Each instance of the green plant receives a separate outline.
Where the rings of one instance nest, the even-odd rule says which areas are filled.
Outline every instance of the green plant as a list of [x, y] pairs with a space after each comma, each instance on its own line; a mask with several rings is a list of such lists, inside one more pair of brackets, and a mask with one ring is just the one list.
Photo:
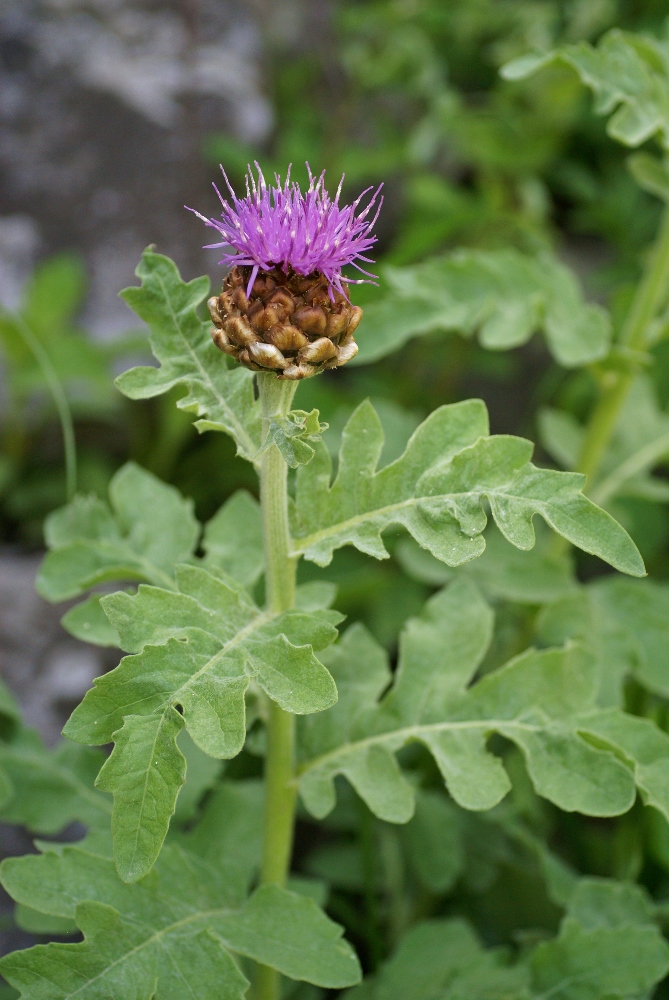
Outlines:
[[[64, 729], [69, 740], [52, 755], [24, 728], [8, 693], [1, 693], [0, 816], [46, 836], [77, 820], [88, 827], [84, 840], [68, 845], [39, 841], [40, 854], [4, 861], [0, 878], [16, 902], [18, 925], [39, 934], [84, 934], [84, 942], [41, 945], [3, 958], [0, 972], [29, 998], [101, 997], [319, 997], [322, 990], [351, 988], [350, 1000], [491, 998], [585, 1000], [648, 996], [669, 971], [664, 872], [669, 871], [668, 587], [646, 579], [643, 558], [625, 529], [594, 498], [630, 522], [631, 503], [666, 504], [667, 420], [650, 377], [666, 327], [669, 245], [665, 221], [624, 320], [586, 301], [574, 276], [551, 256], [513, 251], [460, 253], [391, 271], [381, 299], [368, 307], [360, 331], [362, 361], [381, 356], [426, 333], [477, 333], [486, 350], [510, 349], [540, 330], [561, 366], [587, 371], [590, 414], [552, 407], [539, 420], [546, 450], [567, 472], [532, 464], [532, 443], [511, 435], [490, 435], [485, 404], [472, 399], [439, 407], [414, 429], [404, 450], [384, 463], [382, 423], [370, 401], [360, 402], [342, 429], [335, 473], [318, 412], [292, 409], [296, 383], [238, 366], [215, 349], [200, 311], [210, 287], [207, 278], [184, 283], [172, 261], [147, 249], [126, 300], [149, 327], [158, 368], [132, 368], [117, 383], [131, 399], [151, 398], [180, 386], [179, 408], [195, 416], [199, 431], [223, 431], [258, 475], [260, 501], [240, 490], [202, 527], [189, 500], [135, 464], [125, 465], [111, 481], [108, 502], [82, 495], [49, 517], [38, 591], [52, 602], [85, 596], [63, 619], [71, 633], [128, 654], [86, 696]], [[669, 94], [661, 45], [616, 34], [598, 45], [559, 53], [607, 97], [600, 110], [624, 109], [609, 128], [630, 144], [665, 132], [663, 95]], [[328, 569], [336, 549], [349, 546], [374, 559], [388, 558], [386, 543], [407, 575], [437, 590], [400, 631], [396, 665], [366, 628], [354, 621], [337, 640], [338, 615]], [[633, 174], [662, 194], [663, 163], [633, 160]], [[506, 74], [519, 77], [548, 61], [546, 57], [512, 64]], [[363, 983], [354, 950], [342, 937], [342, 923], [359, 950], [368, 974]], [[577, 579], [569, 543], [586, 553]], [[622, 59], [634, 67], [610, 87]], [[323, 568], [305, 580], [304, 562]], [[115, 743], [109, 757], [91, 748]], [[302, 843], [292, 848], [297, 819]]]

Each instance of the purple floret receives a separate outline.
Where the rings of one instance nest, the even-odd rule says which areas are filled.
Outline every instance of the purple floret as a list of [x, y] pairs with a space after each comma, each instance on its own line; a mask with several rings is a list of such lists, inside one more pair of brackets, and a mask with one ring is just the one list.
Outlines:
[[252, 267], [247, 291], [249, 295], [259, 270], [269, 271], [276, 267], [302, 275], [321, 272], [328, 281], [331, 299], [335, 289], [348, 297], [344, 284], [364, 282], [344, 277], [341, 272], [346, 265], [352, 265], [369, 279], [376, 277], [363, 269], [357, 262], [373, 263], [365, 254], [377, 240], [371, 233], [384, 199], [379, 200], [376, 213], [370, 222], [368, 217], [378, 198], [381, 188], [377, 189], [366, 207], [356, 215], [356, 210], [369, 187], [350, 205], [339, 207], [343, 176], [333, 201], [325, 189], [324, 172], [316, 180], [307, 164], [310, 184], [304, 195], [296, 182], [290, 183], [290, 167], [283, 185], [279, 176], [275, 175], [276, 186], [268, 187], [257, 162], [257, 183], [249, 165], [246, 181], [246, 197], [238, 199], [221, 167], [232, 201], [225, 201], [214, 184], [223, 208], [222, 221], [208, 218], [191, 209], [207, 225], [217, 229], [223, 238], [221, 242], [209, 245], [205, 248], [231, 247], [232, 252], [224, 254], [219, 264]]

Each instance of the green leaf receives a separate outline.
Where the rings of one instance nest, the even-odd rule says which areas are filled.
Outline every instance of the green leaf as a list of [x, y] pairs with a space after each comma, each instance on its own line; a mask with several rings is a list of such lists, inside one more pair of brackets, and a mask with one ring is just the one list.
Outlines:
[[653, 906], [639, 887], [599, 879], [581, 879], [576, 886], [557, 937], [525, 951], [513, 966], [505, 949], [483, 949], [468, 925], [459, 919], [425, 921], [414, 926], [402, 939], [397, 950], [376, 975], [346, 995], [347, 1000], [429, 1000], [438, 997], [442, 1000], [540, 1000], [549, 996], [565, 1000], [610, 1000], [614, 998], [647, 996], [669, 969], [669, 949], [653, 919]]
[[321, 657], [336, 682], [338, 697], [337, 703], [327, 711], [316, 716], [306, 716], [298, 719], [299, 745], [305, 757], [314, 757], [336, 748], [349, 740], [365, 714], [375, 706], [378, 698], [388, 686], [392, 677], [387, 654], [362, 624], [354, 623], [345, 633], [339, 642], [322, 653]]
[[347, 994], [347, 1000], [407, 1000], [432, 1000], [437, 997], [447, 1000], [508, 1000], [529, 1000], [529, 977], [527, 969], [522, 966], [509, 967], [504, 951], [500, 949], [484, 950], [468, 924], [460, 919], [442, 919], [419, 922], [404, 936], [397, 950], [375, 978], [364, 984], [368, 991], [359, 988]]
[[285, 417], [273, 417], [270, 421], [269, 429], [265, 440], [258, 454], [261, 454], [275, 443], [289, 468], [295, 468], [311, 461], [316, 451], [312, 445], [320, 441], [322, 435], [328, 428], [328, 424], [319, 422], [319, 411], [314, 409], [309, 412], [302, 410], [293, 410]]
[[[669, 498], [666, 480], [650, 474], [656, 465], [665, 463], [669, 452], [669, 417], [659, 406], [650, 379], [639, 374], [632, 385], [617, 422], [612, 440], [602, 460], [601, 470], [590, 491], [593, 502], [606, 506], [617, 496], [667, 502]], [[550, 409], [540, 412], [539, 425], [542, 444], [557, 462], [567, 468], [576, 467], [584, 436], [584, 428], [569, 414]]]
[[205, 564], [222, 570], [247, 587], [253, 587], [264, 570], [264, 555], [261, 514], [259, 502], [245, 490], [237, 490], [205, 525], [202, 544], [205, 554]]
[[296, 586], [295, 607], [305, 611], [316, 611], [330, 608], [336, 599], [337, 591], [337, 585], [329, 581], [321, 580], [314, 580]]
[[491, 642], [494, 620], [493, 613], [474, 584], [461, 578], [429, 599], [419, 616], [408, 620], [399, 636], [399, 658], [392, 689], [384, 698], [375, 723], [394, 728], [422, 719], [440, 721], [455, 697], [466, 688], [475, 674]]
[[627, 158], [627, 165], [632, 175], [641, 188], [666, 202], [669, 201], [669, 169], [666, 162], [646, 153], [637, 153]]
[[448, 893], [464, 869], [464, 857], [462, 832], [458, 811], [444, 795], [432, 790], [420, 790], [416, 797], [416, 807], [414, 815], [404, 829], [408, 860], [422, 884], [431, 892], [438, 895]]
[[568, 916], [579, 923], [584, 929], [594, 929], [598, 927], [617, 927], [636, 924], [652, 924], [654, 920], [654, 904], [643, 887], [629, 883], [618, 882], [601, 878], [581, 878], [577, 883], [568, 905]]
[[595, 113], [610, 116], [606, 129], [611, 137], [628, 146], [635, 147], [655, 135], [665, 148], [669, 147], [669, 74], [666, 42], [614, 29], [605, 34], [595, 47], [584, 41], [563, 47], [540, 57], [527, 56], [503, 66], [502, 75], [507, 79], [523, 79], [555, 61], [565, 63], [575, 69], [583, 83], [591, 89], [595, 97]]
[[232, 950], [274, 968], [291, 978], [304, 980], [326, 988], [341, 988], [358, 982], [361, 976], [359, 964], [351, 947], [342, 937], [342, 929], [327, 918], [312, 900], [302, 895], [282, 889], [273, 884], [259, 887], [250, 898], [244, 909], [237, 915], [216, 922], [216, 932]]
[[647, 995], [652, 988], [669, 970], [669, 948], [652, 918], [649, 902], [639, 887], [585, 878], [579, 883], [557, 938], [550, 942], [539, 944], [529, 959], [534, 990], [541, 996], [548, 994], [561, 1000], [592, 1000], [605, 997], [627, 997]]
[[63, 627], [72, 635], [82, 641], [105, 647], [118, 647], [120, 643], [118, 634], [107, 618], [100, 603], [102, 594], [93, 594], [69, 610], [60, 621]]
[[24, 291], [23, 313], [26, 320], [37, 335], [47, 338], [70, 322], [82, 302], [85, 292], [85, 273], [82, 261], [77, 255], [63, 253], [54, 256], [43, 262], [35, 270]]
[[634, 581], [610, 577], [597, 580], [581, 588], [572, 596], [548, 605], [542, 609], [537, 622], [537, 633], [542, 642], [552, 645], [575, 639], [587, 642], [601, 663], [602, 687], [599, 700], [602, 705], [623, 705], [623, 686], [627, 677], [632, 676], [648, 689], [663, 696], [669, 695], [669, 585], [649, 581]]
[[412, 337], [437, 331], [455, 331], [468, 338], [477, 332], [482, 346], [492, 350], [505, 350], [526, 343], [536, 331], [541, 330], [555, 359], [564, 367], [577, 367], [605, 356], [610, 341], [610, 319], [600, 306], [585, 303], [575, 274], [548, 254], [532, 257], [511, 249], [496, 251], [459, 250], [449, 256], [437, 257], [410, 267], [384, 269], [384, 280], [391, 290], [387, 297], [366, 306], [359, 353], [353, 363], [370, 363], [399, 348]]
[[55, 834], [76, 820], [94, 828], [108, 828], [111, 812], [111, 800], [106, 796], [93, 788], [94, 779], [105, 758], [101, 752], [63, 742], [53, 752], [45, 749], [37, 733], [22, 728], [9, 744], [0, 743], [0, 766], [9, 779], [13, 794], [7, 796], [0, 806], [0, 817], [4, 822], [24, 825], [33, 832], [43, 834]]
[[177, 490], [131, 462], [122, 467], [114, 476], [110, 485], [111, 510], [94, 496], [78, 497], [70, 504], [56, 511], [47, 519], [45, 534], [50, 551], [41, 566], [36, 585], [40, 595], [53, 602], [69, 599], [103, 582], [113, 580], [147, 580], [162, 586], [173, 587], [173, 563], [187, 560], [192, 555], [201, 529], [194, 516], [192, 501], [183, 499]]
[[177, 738], [177, 747], [185, 758], [187, 767], [186, 780], [179, 793], [174, 814], [176, 823], [183, 824], [192, 820], [204, 795], [214, 787], [221, 770], [220, 762], [208, 756], [194, 743], [187, 730], [183, 729]]
[[360, 979], [358, 963], [351, 948], [341, 938], [342, 929], [330, 921], [312, 900], [272, 885], [260, 889], [245, 902], [231, 894], [225, 864], [211, 865], [177, 846], [166, 847], [152, 875], [133, 886], [125, 885], [118, 879], [110, 861], [77, 848], [66, 847], [60, 852], [9, 860], [2, 868], [2, 882], [20, 903], [30, 896], [34, 907], [51, 916], [74, 919], [86, 938], [80, 945], [49, 944], [4, 957], [0, 970], [7, 980], [21, 989], [26, 1000], [64, 1000], [75, 992], [87, 1000], [115, 995], [145, 1000], [182, 1000], [184, 994], [208, 1000], [222, 997], [241, 1000], [248, 985], [230, 955], [231, 951], [271, 965], [287, 976], [334, 988], [346, 987]]
[[392, 523], [404, 526], [419, 544], [449, 566], [458, 566], [480, 555], [486, 547], [482, 535], [488, 521], [483, 502], [487, 501], [495, 522], [509, 542], [526, 551], [536, 543], [532, 520], [539, 513], [550, 527], [584, 550], [597, 555], [625, 573], [641, 577], [645, 572], [639, 552], [623, 528], [582, 494], [583, 476], [537, 468], [529, 462], [533, 445], [524, 439], [503, 435], [489, 437], [487, 415], [483, 402], [472, 400], [438, 408], [413, 434], [402, 457], [376, 472], [383, 437], [380, 421], [369, 401], [359, 406], [344, 429], [337, 476], [331, 484], [331, 462], [325, 447], [319, 446], [313, 462], [298, 469], [293, 528], [295, 553], [321, 565], [328, 565], [336, 548], [349, 544], [376, 558], [388, 557], [380, 533]]
[[73, 920], [66, 918], [49, 916], [22, 904], [17, 904], [14, 916], [16, 925], [30, 934], [56, 936], [67, 936], [77, 932], [77, 927]]
[[485, 536], [486, 547], [482, 555], [454, 571], [423, 549], [412, 539], [402, 539], [395, 548], [393, 554], [407, 574], [418, 581], [434, 586], [444, 584], [457, 575], [470, 577], [489, 599], [499, 599], [532, 605], [553, 602], [577, 592], [577, 586], [569, 553], [555, 553], [552, 549], [550, 535], [545, 531], [537, 532], [537, 545], [530, 551], [519, 550], [509, 545], [496, 527], [492, 525], [487, 530]]
[[144, 876], [156, 859], [166, 835], [170, 819], [175, 809], [177, 796], [186, 777], [186, 761], [175, 742], [184, 724], [184, 719], [171, 705], [161, 714], [154, 713], [147, 716], [126, 716], [123, 727], [113, 734], [115, 748], [100, 772], [96, 782], [97, 787], [114, 795], [112, 825], [117, 868], [124, 881], [133, 882]]
[[146, 249], [136, 271], [142, 283], [140, 288], [132, 287], [121, 293], [125, 301], [150, 328], [150, 345], [160, 367], [137, 367], [126, 372], [115, 381], [124, 394], [132, 399], [143, 399], [162, 394], [175, 386], [184, 386], [188, 393], [177, 402], [179, 408], [197, 415], [196, 429], [223, 431], [233, 437], [240, 455], [253, 462], [260, 445], [261, 420], [259, 406], [253, 395], [253, 373], [241, 366], [229, 367], [228, 359], [213, 344], [209, 333], [210, 323], [199, 318], [197, 311], [209, 293], [209, 279], [205, 276], [184, 284], [174, 263], [169, 258]]
[[335, 679], [349, 678], [348, 703], [355, 701], [355, 669], [360, 693], [358, 715], [350, 729], [337, 719], [337, 707], [323, 716], [323, 726], [329, 737], [319, 746], [312, 729], [300, 730], [299, 790], [308, 811], [320, 818], [335, 806], [334, 777], [343, 774], [373, 810], [389, 822], [405, 822], [411, 815], [411, 787], [391, 762], [394, 754], [409, 743], [418, 742], [430, 751], [454, 800], [465, 809], [491, 809], [511, 788], [502, 760], [487, 749], [487, 740], [494, 731], [517, 745], [524, 755], [527, 771], [537, 793], [567, 811], [577, 811], [590, 815], [616, 815], [632, 807], [637, 785], [646, 802], [665, 812], [669, 806], [669, 784], [665, 780], [669, 758], [669, 738], [647, 720], [639, 720], [618, 711], [601, 712], [596, 709], [599, 680], [598, 663], [582, 646], [526, 652], [471, 685], [471, 680], [486, 650], [491, 630], [489, 613], [469, 580], [459, 580], [430, 600], [422, 617], [408, 622], [400, 639], [400, 655], [393, 685], [378, 701], [387, 669], [381, 654], [360, 656], [360, 641], [372, 642], [360, 631], [332, 665]]
[[538, 420], [539, 440], [546, 451], [559, 465], [568, 470], [576, 469], [584, 437], [584, 429], [571, 414], [558, 410], [545, 407], [538, 412]]
[[669, 736], [648, 719], [641, 719], [610, 708], [584, 717], [577, 722], [580, 732], [596, 744], [612, 750], [633, 769], [636, 784], [644, 803], [657, 809], [669, 820], [669, 784], [666, 758], [669, 754]]
[[215, 789], [207, 800], [197, 825], [186, 834], [178, 834], [179, 840], [187, 849], [213, 865], [219, 865], [223, 858], [229, 871], [227, 878], [229, 884], [241, 899], [245, 896], [260, 865], [262, 848], [263, 793], [262, 782], [258, 780], [223, 782]]
[[299, 713], [322, 711], [335, 703], [337, 694], [333, 678], [313, 653], [334, 641], [340, 614], [326, 610], [307, 612], [298, 609], [277, 615], [260, 611], [239, 583], [215, 577], [200, 567], [184, 565], [176, 568], [176, 592], [142, 584], [135, 596], [121, 592], [102, 598], [105, 613], [118, 632], [122, 648], [136, 654], [124, 658], [116, 669], [98, 679], [65, 726], [65, 735], [78, 742], [100, 744], [115, 740], [117, 745], [99, 777], [104, 788], [115, 793], [114, 824], [116, 860], [123, 878], [135, 881], [150, 869], [160, 850], [185, 772], [175, 740], [183, 724], [202, 752], [218, 759], [233, 757], [241, 750], [245, 737], [245, 693], [252, 678], [288, 711]]
[[659, 408], [655, 392], [648, 377], [641, 375], [635, 379], [619, 417], [612, 442], [604, 458], [600, 475], [593, 487], [592, 494], [595, 501], [604, 505], [617, 496], [635, 496], [668, 501], [666, 479], [649, 475], [655, 466], [666, 461], [669, 451], [669, 416]]

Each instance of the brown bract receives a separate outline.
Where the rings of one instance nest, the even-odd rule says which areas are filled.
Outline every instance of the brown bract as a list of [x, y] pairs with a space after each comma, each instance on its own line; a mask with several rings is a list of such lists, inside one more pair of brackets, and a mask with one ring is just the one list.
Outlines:
[[362, 308], [352, 305], [340, 292], [334, 291], [334, 301], [329, 297], [327, 280], [319, 273], [303, 276], [276, 269], [258, 274], [249, 297], [245, 294], [250, 272], [249, 267], [234, 267], [224, 282], [221, 294], [208, 299], [208, 308], [214, 325], [211, 331], [212, 339], [218, 348], [252, 370], [273, 372], [279, 379], [300, 379], [312, 376], [325, 369], [341, 366], [356, 355], [358, 348], [353, 336], [362, 316]]

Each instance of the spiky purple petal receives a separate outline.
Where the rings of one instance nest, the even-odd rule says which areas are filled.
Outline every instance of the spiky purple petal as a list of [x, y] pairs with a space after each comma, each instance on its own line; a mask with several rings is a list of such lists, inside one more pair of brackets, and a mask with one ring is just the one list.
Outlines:
[[325, 189], [324, 172], [316, 179], [307, 164], [310, 184], [306, 193], [302, 194], [298, 184], [290, 181], [290, 167], [284, 182], [275, 174], [276, 186], [268, 186], [257, 162], [257, 182], [249, 166], [246, 181], [246, 197], [238, 199], [221, 167], [232, 201], [224, 199], [214, 184], [222, 206], [221, 220], [206, 217], [190, 208], [207, 225], [216, 229], [223, 237], [222, 242], [211, 244], [208, 248], [229, 247], [232, 252], [225, 253], [219, 264], [249, 266], [253, 269], [248, 285], [249, 294], [259, 269], [269, 271], [276, 267], [305, 276], [317, 271], [322, 273], [329, 283], [331, 297], [333, 288], [346, 295], [344, 284], [357, 282], [342, 275], [342, 268], [351, 264], [369, 280], [375, 278], [357, 262], [373, 263], [364, 254], [377, 242], [371, 231], [377, 219], [383, 199], [379, 200], [374, 217], [369, 222], [369, 216], [377, 201], [381, 186], [374, 193], [366, 207], [356, 215], [361, 199], [372, 189], [368, 188], [350, 205], [339, 207], [343, 176], [333, 201]]

